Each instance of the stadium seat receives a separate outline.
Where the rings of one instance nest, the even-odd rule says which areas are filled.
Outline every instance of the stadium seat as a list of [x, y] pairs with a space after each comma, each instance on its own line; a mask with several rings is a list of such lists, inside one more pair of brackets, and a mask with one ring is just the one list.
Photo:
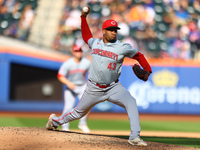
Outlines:
[[159, 5], [155, 5], [155, 7], [154, 8], [156, 13], [161, 14], [164, 12], [164, 8]]
[[155, 17], [155, 21], [158, 22], [162, 22], [163, 20], [162, 15], [158, 14], [156, 14]]

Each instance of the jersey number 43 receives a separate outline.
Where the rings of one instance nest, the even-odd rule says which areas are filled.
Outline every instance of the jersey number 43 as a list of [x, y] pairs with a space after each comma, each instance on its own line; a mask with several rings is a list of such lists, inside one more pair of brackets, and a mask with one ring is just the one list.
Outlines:
[[115, 70], [116, 68], [116, 63], [108, 63], [110, 64], [106, 67], [110, 70]]

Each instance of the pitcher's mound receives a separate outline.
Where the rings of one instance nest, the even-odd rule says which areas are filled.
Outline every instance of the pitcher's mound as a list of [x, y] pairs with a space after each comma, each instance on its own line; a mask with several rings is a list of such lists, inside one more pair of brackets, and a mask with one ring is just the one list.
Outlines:
[[145, 150], [160, 150], [164, 149], [169, 150], [175, 149], [176, 150], [187, 150], [185, 149], [195, 150], [196, 148], [178, 146], [153, 142], [148, 142], [147, 141], [148, 145], [147, 147], [143, 147], [133, 146], [129, 144], [128, 145], [127, 139], [119, 138], [110, 136], [93, 134], [87, 134], [75, 132], [59, 131], [49, 131], [44, 128], [32, 128], [12, 127], [0, 127], [0, 138], [1, 136], [0, 145], [1, 149], [19, 149], [32, 150], [32, 149], [36, 150], [41, 150], [45, 149], [52, 150], [63, 150], [69, 149], [72, 150], [124, 150], [135, 149], [140, 150], [138, 149]]

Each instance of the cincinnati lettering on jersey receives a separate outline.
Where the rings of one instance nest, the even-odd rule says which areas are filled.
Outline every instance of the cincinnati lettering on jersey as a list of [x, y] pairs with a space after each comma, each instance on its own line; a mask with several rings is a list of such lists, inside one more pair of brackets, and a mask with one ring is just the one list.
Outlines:
[[108, 51], [100, 49], [93, 49], [92, 52], [92, 54], [96, 54], [99, 55], [113, 59], [117, 61], [118, 59], [118, 55], [113, 52]]

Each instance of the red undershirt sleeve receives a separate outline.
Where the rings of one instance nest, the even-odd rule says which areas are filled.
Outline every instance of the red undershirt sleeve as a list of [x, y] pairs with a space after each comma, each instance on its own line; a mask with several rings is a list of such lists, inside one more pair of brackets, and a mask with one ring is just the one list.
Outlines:
[[57, 78], [62, 77], [63, 77], [65, 76], [58, 73], [57, 74]]
[[137, 60], [143, 68], [144, 70], [149, 71], [152, 73], [151, 67], [150, 66], [146, 59], [142, 53], [139, 52], [132, 57], [132, 58]]
[[88, 40], [93, 37], [88, 25], [86, 19], [86, 17], [81, 17], [81, 31], [83, 40], [88, 44]]

